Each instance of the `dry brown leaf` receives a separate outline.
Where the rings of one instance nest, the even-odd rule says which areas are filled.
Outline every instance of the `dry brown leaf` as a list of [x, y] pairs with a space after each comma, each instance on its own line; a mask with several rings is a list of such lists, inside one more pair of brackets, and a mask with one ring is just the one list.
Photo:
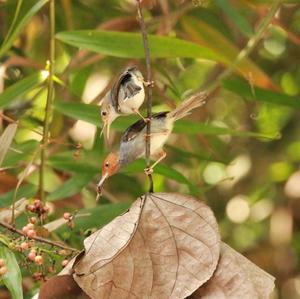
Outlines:
[[222, 242], [220, 258], [217, 269], [211, 279], [204, 285], [197, 290], [189, 299], [247, 299], [266, 299], [270, 297], [270, 294], [274, 288], [274, 278], [254, 264], [242, 255], [224, 243]]
[[135, 298], [141, 299], [146, 298], [160, 299], [169, 298], [175, 299], [184, 298], [191, 294], [211, 277], [217, 265], [220, 248], [220, 240], [217, 223], [213, 214], [209, 207], [191, 197], [177, 194], [156, 193], [137, 199], [128, 212], [116, 218], [110, 223], [86, 239], [84, 243], [85, 247], [85, 253], [73, 267], [74, 272], [73, 277], [80, 287], [92, 298], [110, 299]]
[[71, 275], [62, 275], [60, 276], [55, 276], [51, 278], [41, 286], [38, 299], [89, 299], [90, 297], [85, 294], [79, 287], [76, 283]]

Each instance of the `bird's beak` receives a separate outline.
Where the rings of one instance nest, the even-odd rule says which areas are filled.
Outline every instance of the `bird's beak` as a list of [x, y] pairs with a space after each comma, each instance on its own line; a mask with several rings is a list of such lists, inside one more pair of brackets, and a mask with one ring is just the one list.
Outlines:
[[109, 139], [110, 125], [109, 121], [105, 121], [103, 125], [103, 127], [100, 135], [101, 137], [103, 133], [106, 142], [108, 142]]
[[102, 191], [104, 183], [108, 176], [108, 173], [104, 173], [106, 174], [103, 174], [97, 186], [97, 190], [98, 194], [100, 194], [101, 196], [102, 192]]

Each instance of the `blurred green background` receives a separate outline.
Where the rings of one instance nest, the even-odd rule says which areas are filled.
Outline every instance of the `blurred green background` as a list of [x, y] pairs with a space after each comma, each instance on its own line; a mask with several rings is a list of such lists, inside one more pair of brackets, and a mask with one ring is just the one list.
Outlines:
[[[196, 90], [218, 87], [205, 106], [177, 124], [166, 148], [168, 156], [155, 170], [154, 179], [155, 191], [176, 192], [193, 195], [205, 201], [213, 210], [219, 223], [222, 239], [262, 268], [276, 277], [276, 289], [272, 298], [300, 299], [300, 276], [299, 269], [300, 247], [300, 125], [300, 97], [300, 5], [298, 1], [283, 1], [274, 18], [270, 19], [268, 29], [251, 52], [229, 76], [222, 78], [222, 73], [232, 67], [232, 63], [249, 41], [255, 37], [275, 1], [226, 0], [170, 1], [143, 1], [146, 24], [150, 34], [177, 39], [151, 39], [152, 67], [155, 84], [153, 92], [154, 112], [170, 109]], [[142, 171], [145, 165], [143, 160], [137, 161], [110, 179], [106, 186], [103, 197], [99, 203], [95, 202], [97, 180], [101, 177], [101, 162], [109, 151], [99, 136], [101, 125], [98, 104], [121, 71], [129, 65], [136, 65], [145, 73], [142, 47], [136, 13], [135, 1], [63, 0], [56, 2], [56, 29], [57, 35], [55, 65], [55, 96], [51, 119], [51, 142], [47, 149], [45, 184], [47, 204], [50, 208], [49, 222], [61, 217], [64, 212], [78, 213], [73, 231], [63, 225], [51, 235], [78, 248], [89, 231], [100, 227], [128, 208], [131, 202], [148, 189], [148, 182]], [[47, 1], [2, 1], [0, 5], [0, 88], [0, 109], [6, 116], [19, 121], [17, 133], [0, 169], [0, 209], [9, 206], [20, 175], [29, 163], [30, 171], [18, 189], [17, 198], [35, 198], [38, 194], [39, 158], [36, 154], [41, 139], [47, 91], [47, 62], [49, 55], [49, 14]], [[113, 125], [113, 149], [118, 146], [120, 133], [138, 117], [119, 118]], [[30, 280], [30, 273], [23, 272], [26, 299], [30, 297], [37, 285]], [[1, 131], [9, 124], [0, 117]], [[24, 215], [17, 220], [20, 226], [27, 220]], [[4, 289], [0, 289], [0, 298], [8, 298]], [[125, 35], [121, 31], [136, 33]]]

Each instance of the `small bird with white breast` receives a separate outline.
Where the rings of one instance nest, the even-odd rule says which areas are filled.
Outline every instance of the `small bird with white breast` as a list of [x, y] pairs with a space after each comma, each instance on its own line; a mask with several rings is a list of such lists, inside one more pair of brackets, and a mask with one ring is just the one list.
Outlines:
[[[175, 122], [176, 121], [190, 114], [190, 111], [205, 104], [206, 93], [202, 92], [192, 96], [180, 104], [177, 108], [170, 112], [162, 112], [154, 114], [151, 119], [150, 148], [150, 158], [157, 161], [153, 165], [145, 170], [146, 174], [152, 173], [154, 166], [158, 164], [163, 159], [166, 157], [166, 153], [163, 149], [164, 145], [171, 133]], [[111, 152], [104, 161], [102, 165], [102, 176], [97, 187], [99, 195], [100, 194], [104, 183], [107, 178], [118, 172], [121, 168], [142, 157], [145, 155], [145, 139], [147, 138], [146, 129], [146, 124], [143, 120], [139, 120], [132, 125], [126, 130], [121, 139], [119, 151], [117, 152]]]
[[149, 85], [144, 79], [142, 73], [135, 67], [128, 68], [122, 73], [114, 84], [111, 90], [105, 95], [104, 99], [100, 102], [101, 108], [101, 116], [103, 123], [103, 128], [101, 134], [104, 133], [105, 138], [107, 141], [109, 137], [110, 127], [111, 123], [118, 117], [135, 113], [139, 115], [146, 122], [147, 120], [140, 114], [139, 109], [144, 101], [145, 97], [145, 90], [144, 85]]

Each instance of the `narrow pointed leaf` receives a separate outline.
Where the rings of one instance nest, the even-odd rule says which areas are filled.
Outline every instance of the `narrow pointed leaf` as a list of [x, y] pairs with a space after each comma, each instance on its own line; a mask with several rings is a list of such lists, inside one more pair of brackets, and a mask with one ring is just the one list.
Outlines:
[[248, 38], [252, 36], [253, 32], [252, 28], [250, 24], [244, 16], [240, 14], [236, 8], [232, 5], [231, 5], [230, 1], [226, 0], [216, 0], [216, 5], [218, 5], [224, 12], [230, 20], [231, 21], [235, 24], [237, 29], [241, 32]]
[[2, 134], [0, 138], [0, 167], [5, 157], [14, 138], [17, 128], [17, 123], [13, 123], [8, 125]]
[[[184, 17], [181, 22], [184, 29], [189, 35], [191, 38], [191, 40], [204, 46], [209, 48], [221, 56], [221, 60], [217, 61], [229, 66], [237, 57], [241, 51], [236, 46], [227, 39], [219, 32], [201, 20], [197, 19], [193, 17]], [[237, 66], [237, 71], [245, 77], [251, 79], [254, 85], [264, 87], [269, 87], [274, 85], [268, 75], [256, 65], [253, 61], [248, 58], [244, 58]]]
[[18, 20], [16, 22], [12, 29], [10, 29], [10, 35], [6, 37], [5, 42], [1, 45], [0, 52], [0, 57], [1, 57], [5, 54], [7, 50], [9, 50], [20, 33], [31, 19], [49, 0], [40, 0], [35, 3], [35, 4], [31, 6], [29, 10]]
[[86, 121], [95, 125], [99, 127], [101, 126], [100, 113], [100, 107], [96, 105], [79, 103], [67, 103], [60, 101], [56, 101], [54, 104], [54, 108], [61, 113], [70, 117], [81, 120]]
[[[180, 120], [175, 123], [174, 129], [174, 133], [194, 134], [215, 135], [225, 135], [240, 136], [262, 138], [273, 139], [277, 137], [264, 134], [252, 132], [244, 131], [239, 131], [230, 129], [197, 122], [188, 120]], [[102, 126], [99, 114], [99, 106], [95, 105], [86, 104], [80, 103], [73, 103], [55, 102], [55, 109], [63, 114], [71, 117], [76, 119], [80, 119], [91, 123], [100, 127]], [[118, 118], [113, 124], [112, 126], [115, 130], [123, 132], [125, 127], [126, 128], [133, 123], [136, 118], [130, 116], [125, 118], [123, 117]]]
[[4, 276], [0, 278], [5, 285], [11, 293], [12, 299], [23, 299], [22, 280], [21, 272], [17, 261], [13, 252], [11, 251], [6, 247], [2, 245], [0, 247], [0, 258], [4, 259], [8, 271]]
[[71, 178], [66, 181], [65, 181], [63, 185], [58, 187], [57, 189], [52, 192], [51, 192], [47, 198], [47, 200], [52, 201], [53, 201], [69, 197], [74, 195], [80, 192], [93, 178], [95, 174], [90, 172], [88, 173], [81, 173], [73, 175]]
[[[67, 31], [56, 34], [56, 38], [66, 43], [76, 47], [90, 50], [99, 53], [111, 56], [126, 58], [144, 58], [144, 52], [142, 40], [140, 33], [130, 33], [111, 31], [81, 30], [79, 31]], [[162, 36], [148, 35], [149, 40], [151, 55], [154, 58], [175, 58], [179, 57], [202, 58], [214, 60], [221, 58], [214, 51], [204, 46], [197, 45], [197, 44], [176, 38]]]
[[272, 103], [272, 104], [285, 106], [297, 109], [300, 109], [300, 97], [295, 97], [280, 93], [261, 88], [257, 87], [253, 87], [246, 81], [239, 78], [235, 78], [237, 79], [232, 79], [223, 81], [223, 87], [228, 90], [238, 94], [248, 100], [253, 101]]
[[38, 72], [27, 77], [21, 80], [5, 89], [3, 93], [0, 94], [0, 108], [2, 108], [8, 105], [13, 102], [17, 98], [22, 96], [36, 87], [37, 87], [43, 82], [44, 82], [47, 77], [47, 73], [44, 71], [40, 72]]

